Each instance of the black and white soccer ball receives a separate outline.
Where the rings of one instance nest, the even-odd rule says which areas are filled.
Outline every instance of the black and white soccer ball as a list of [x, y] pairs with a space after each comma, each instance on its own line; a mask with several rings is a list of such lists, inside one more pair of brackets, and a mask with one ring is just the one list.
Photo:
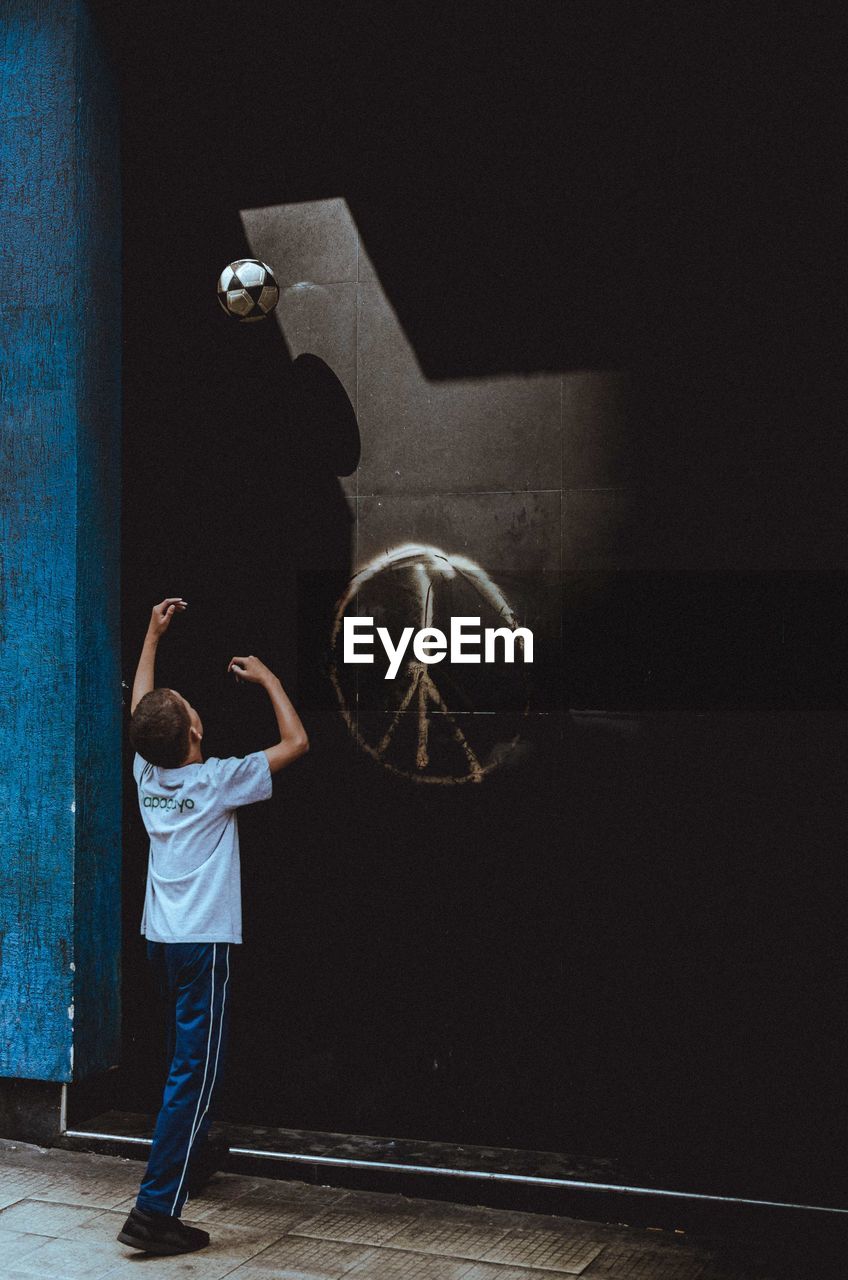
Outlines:
[[241, 322], [249, 322], [263, 319], [273, 311], [279, 301], [279, 288], [271, 268], [258, 259], [240, 259], [226, 266], [219, 278], [217, 288], [218, 300], [228, 315]]

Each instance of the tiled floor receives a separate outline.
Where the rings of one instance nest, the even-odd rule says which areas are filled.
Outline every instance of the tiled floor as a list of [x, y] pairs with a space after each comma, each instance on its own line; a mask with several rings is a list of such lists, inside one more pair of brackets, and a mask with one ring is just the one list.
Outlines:
[[219, 1173], [200, 1197], [185, 1204], [183, 1220], [203, 1225], [211, 1235], [210, 1247], [189, 1255], [158, 1259], [125, 1247], [115, 1237], [135, 1199], [143, 1164], [120, 1158], [15, 1144], [0, 1141], [0, 1280], [100, 1280], [144, 1274], [150, 1280], [171, 1276], [247, 1280], [414, 1280], [552, 1280], [560, 1275], [612, 1280], [770, 1280], [770, 1270], [742, 1265], [739, 1255], [674, 1234], [551, 1217]]

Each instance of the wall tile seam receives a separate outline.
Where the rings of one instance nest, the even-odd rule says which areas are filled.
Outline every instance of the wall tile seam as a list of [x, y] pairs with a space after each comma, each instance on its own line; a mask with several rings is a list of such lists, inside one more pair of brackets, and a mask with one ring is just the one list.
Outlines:
[[542, 489], [538, 488], [491, 490], [476, 490], [468, 489], [450, 490], [431, 487], [427, 488], [374, 490], [360, 493], [356, 496], [358, 500], [375, 498], [382, 499], [400, 499], [421, 498], [440, 499], [444, 498], [490, 496], [503, 497], [516, 496], [541, 496], [549, 494], [559, 494], [563, 491], [556, 489]]
[[[359, 287], [360, 261], [360, 236], [358, 228], [354, 221], [356, 245], [356, 264], [357, 284], [355, 300], [354, 365], [355, 386], [354, 391], [355, 398], [354, 413], [360, 448], [360, 461], [362, 453], [362, 443], [360, 423], [360, 363], [361, 359], [360, 344], [360, 316], [361, 296]], [[352, 526], [352, 558], [350, 566], [351, 572], [359, 562], [359, 512], [358, 503], [360, 494], [359, 483], [360, 469], [357, 465], [353, 477], [353, 492], [347, 496], [353, 497]], [[358, 680], [357, 682], [357, 703], [358, 701]]]
[[281, 293], [305, 284], [312, 285], [316, 287], [330, 287], [344, 285], [358, 285], [363, 283], [354, 278], [344, 278], [332, 280], [324, 280], [312, 279], [308, 277], [302, 278], [285, 283], [278, 278], [277, 280]]
[[559, 378], [559, 419], [558, 423], [559, 431], [559, 487], [561, 492], [564, 486], [566, 475], [566, 441], [564, 407], [565, 394], [564, 389], [564, 381], [565, 375], [561, 372]]
[[413, 489], [399, 488], [358, 491], [356, 495], [357, 499], [367, 498], [450, 497], [495, 496], [562, 494], [583, 492], [620, 493], [634, 493], [640, 491], [637, 485], [622, 485], [620, 486], [567, 486], [551, 488], [534, 487], [501, 489], [465, 489], [417, 488]]
[[[359, 412], [360, 356], [360, 303], [359, 286], [360, 264], [360, 248], [361, 240], [358, 228], [354, 222], [355, 249], [356, 293], [354, 313], [354, 411], [357, 433], [359, 433]], [[354, 487], [357, 497], [359, 492], [359, 467], [357, 466], [354, 475]], [[360, 438], [360, 457], [361, 455], [361, 436]]]

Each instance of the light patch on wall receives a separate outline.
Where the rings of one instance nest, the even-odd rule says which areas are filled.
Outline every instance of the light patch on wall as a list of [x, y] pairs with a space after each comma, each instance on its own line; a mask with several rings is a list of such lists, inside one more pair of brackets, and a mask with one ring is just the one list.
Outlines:
[[[358, 289], [368, 291], [374, 316], [379, 316], [384, 338], [390, 331], [395, 377], [405, 367], [423, 387], [444, 388], [446, 393], [465, 387], [472, 396], [475, 389], [492, 383], [506, 388], [547, 381], [559, 399], [560, 375], [543, 372], [522, 376], [507, 373], [478, 378], [455, 378], [429, 382], [370, 258], [346, 199], [338, 197], [240, 210], [240, 217], [251, 255], [271, 266], [282, 295], [274, 313], [293, 359], [306, 352], [322, 357], [345, 385], [349, 382], [341, 365], [356, 352], [345, 352], [339, 347], [349, 339], [342, 314], [350, 312], [356, 321]], [[346, 305], [353, 290], [352, 306]]]
[[347, 202], [341, 197], [292, 203], [241, 210], [240, 217], [251, 253], [272, 268], [281, 290], [301, 284], [326, 285], [357, 281], [359, 277], [359, 235]]
[[[613, 522], [611, 512], [625, 511], [633, 501], [614, 460], [629, 438], [627, 379], [621, 370], [517, 373], [508, 370], [479, 377], [428, 377], [400, 319], [406, 304], [398, 293], [395, 308], [381, 279], [379, 254], [372, 260], [346, 199], [338, 197], [242, 209], [239, 214], [250, 254], [271, 265], [282, 294], [274, 315], [292, 360], [308, 354], [324, 362], [346, 390], [362, 439], [363, 466], [358, 473], [360, 496], [390, 492], [393, 496], [430, 491], [431, 460], [440, 459], [441, 491], [494, 494], [508, 510], [515, 494], [567, 494], [567, 500], [538, 502], [543, 514], [526, 555], [534, 557], [540, 541], [559, 564], [564, 555], [568, 568], [608, 567], [633, 556], [632, 522]], [[416, 280], [409, 305], [427, 305], [427, 316], [415, 320], [439, 325], [440, 296], [421, 290]], [[405, 505], [398, 503], [398, 517], [382, 545], [404, 542], [409, 533]], [[469, 522], [464, 543], [474, 557], [476, 530]], [[441, 537], [439, 522], [422, 530], [423, 536]], [[524, 543], [512, 548], [511, 563], [524, 557]], [[233, 257], [245, 252], [244, 245], [233, 245]], [[442, 464], [449, 449], [450, 473]], [[479, 714], [489, 705], [483, 701], [474, 708]], [[409, 262], [411, 279], [418, 264]]]

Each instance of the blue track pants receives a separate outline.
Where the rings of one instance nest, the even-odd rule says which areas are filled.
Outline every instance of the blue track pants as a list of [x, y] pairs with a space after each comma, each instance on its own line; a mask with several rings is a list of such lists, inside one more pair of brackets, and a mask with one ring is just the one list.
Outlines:
[[148, 1164], [135, 1202], [140, 1209], [179, 1217], [188, 1196], [187, 1181], [190, 1167], [204, 1146], [212, 1118], [211, 1111], [223, 1078], [228, 1041], [230, 957], [230, 942], [164, 943], [147, 940], [147, 954], [161, 992], [169, 1005], [167, 1052], [170, 1067], [156, 1124]]

